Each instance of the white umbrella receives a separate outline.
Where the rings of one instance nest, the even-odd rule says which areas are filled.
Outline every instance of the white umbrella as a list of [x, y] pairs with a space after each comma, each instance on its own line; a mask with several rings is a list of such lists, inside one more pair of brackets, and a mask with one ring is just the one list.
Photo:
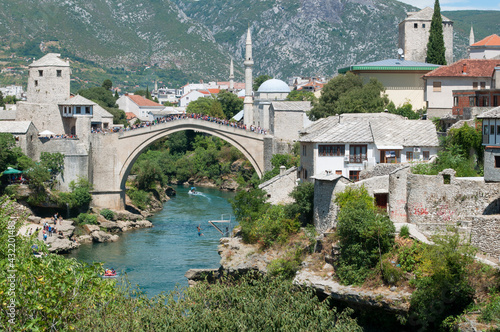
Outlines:
[[40, 131], [39, 136], [52, 136], [56, 134], [48, 130], [45, 130], [41, 132]]

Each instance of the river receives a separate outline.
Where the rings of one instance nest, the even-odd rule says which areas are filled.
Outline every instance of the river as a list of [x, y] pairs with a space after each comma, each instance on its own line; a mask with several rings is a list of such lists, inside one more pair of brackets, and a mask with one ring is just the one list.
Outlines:
[[[176, 285], [187, 286], [187, 281], [184, 275], [186, 271], [192, 268], [218, 268], [220, 259], [217, 249], [221, 235], [215, 228], [208, 224], [208, 220], [220, 220], [223, 213], [225, 221], [233, 211], [228, 199], [234, 197], [234, 193], [224, 192], [210, 188], [197, 188], [203, 195], [197, 196], [188, 194], [189, 187], [179, 186], [173, 186], [178, 194], [164, 204], [163, 210], [150, 219], [155, 227], [131, 231], [120, 234], [120, 239], [113, 243], [97, 243], [81, 245], [79, 249], [73, 251], [68, 256], [87, 262], [103, 262], [105, 267], [114, 268], [122, 275], [126, 275], [133, 286], [137, 285], [149, 295], [153, 296], [163, 291], [167, 292], [173, 290]], [[198, 236], [197, 225], [201, 225], [203, 236]], [[236, 224], [233, 219], [231, 229]]]

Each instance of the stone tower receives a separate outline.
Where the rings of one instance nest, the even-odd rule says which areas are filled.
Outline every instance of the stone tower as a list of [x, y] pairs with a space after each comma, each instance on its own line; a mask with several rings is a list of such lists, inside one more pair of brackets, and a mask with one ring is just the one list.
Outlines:
[[27, 91], [27, 102], [32, 103], [53, 104], [57, 104], [66, 100], [70, 97], [70, 76], [71, 72], [69, 62], [61, 59], [60, 54], [50, 53], [29, 65], [29, 73]]
[[475, 42], [475, 38], [473, 28], [471, 24], [471, 27], [469, 39], [469, 46], [474, 44]]
[[253, 116], [253, 100], [252, 93], [253, 87], [252, 68], [254, 63], [252, 56], [252, 45], [250, 28], [248, 28], [246, 40], [246, 48], [244, 64], [245, 68], [245, 87], [244, 110], [244, 124], [248, 126], [252, 125], [254, 121]]
[[[434, 10], [429, 7], [427, 7], [418, 12], [407, 12], [407, 18], [399, 24], [399, 32], [398, 47], [404, 50], [404, 59], [419, 62], [426, 62], [427, 45], [429, 37], [432, 18]], [[448, 65], [449, 64], [453, 63], [453, 21], [443, 16], [442, 17], [444, 42], [446, 50], [445, 51], [445, 57]]]
[[229, 83], [229, 91], [232, 92], [234, 91], [234, 70], [233, 61], [231, 58], [230, 66]]

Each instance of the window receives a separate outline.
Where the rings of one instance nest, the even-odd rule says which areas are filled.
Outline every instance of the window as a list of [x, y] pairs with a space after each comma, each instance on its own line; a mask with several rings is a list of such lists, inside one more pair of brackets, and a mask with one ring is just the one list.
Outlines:
[[342, 175], [342, 170], [336, 170], [335, 174], [338, 175]]
[[498, 96], [496, 95], [494, 96], [493, 97], [493, 105], [491, 106], [498, 106]]
[[39, 77], [43, 77], [43, 70], [39, 70], [38, 69]]
[[483, 134], [485, 135], [489, 135], [489, 128], [486, 124], [483, 128], [484, 128], [484, 130]]
[[408, 151], [406, 153], [406, 158], [407, 162], [409, 162], [413, 161], [413, 152], [409, 151]]
[[472, 86], [474, 90], [475, 88], [475, 90], [478, 89], [478, 82], [473, 82]]
[[58, 77], [62, 77], [62, 70], [56, 70], [56, 76]]
[[480, 88], [482, 89], [486, 89], [486, 82], [480, 82]]
[[424, 22], [422, 25], [422, 28], [425, 28], [426, 26]]
[[458, 96], [454, 96], [454, 106], [459, 106], [459, 100]]
[[303, 156], [306, 156], [307, 148], [304, 144], [303, 146], [302, 153]]
[[35, 80], [34, 83], [35, 87], [39, 86], [38, 85], [38, 80]]
[[495, 127], [496, 126], [492, 125], [490, 127], [490, 135], [494, 135], [495, 133]]
[[91, 110], [90, 106], [86, 106], [85, 109], [85, 114], [91, 114]]
[[430, 157], [430, 152], [428, 151], [423, 151], [423, 159], [426, 161], [428, 161]]
[[345, 146], [343, 145], [319, 145], [319, 156], [344, 156], [345, 154]]
[[433, 82], [433, 91], [436, 92], [441, 92], [441, 82]]
[[480, 106], [489, 106], [489, 98], [487, 96], [483, 96], [482, 99], [482, 105]]
[[476, 106], [476, 97], [472, 96], [470, 97], [469, 98], [469, 106]]
[[500, 168], [500, 156], [496, 156], [494, 157], [495, 159], [495, 168]]
[[75, 110], [75, 114], [81, 114], [81, 107], [80, 106], [76, 106]]
[[414, 28], [418, 28], [418, 23], [414, 23]]
[[352, 163], [361, 163], [366, 160], [367, 160], [367, 145], [351, 145], [350, 147], [350, 151], [349, 162]]
[[359, 175], [360, 171], [349, 171], [349, 179], [356, 182], [357, 181], [359, 181]]

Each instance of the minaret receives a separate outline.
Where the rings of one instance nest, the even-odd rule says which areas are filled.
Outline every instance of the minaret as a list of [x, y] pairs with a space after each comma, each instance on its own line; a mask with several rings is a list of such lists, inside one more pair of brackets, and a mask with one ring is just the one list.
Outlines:
[[469, 45], [471, 45], [475, 43], [474, 33], [472, 25], [471, 26], [471, 27], [469, 39]]
[[253, 84], [252, 71], [252, 67], [254, 63], [252, 56], [252, 48], [251, 35], [250, 28], [248, 28], [246, 40], [246, 48], [244, 65], [245, 67], [245, 87], [244, 110], [244, 124], [248, 126], [252, 125], [254, 121], [253, 116], [253, 107], [252, 88]]
[[233, 61], [231, 58], [230, 66], [229, 83], [229, 91], [232, 92], [234, 91], [234, 72]]

